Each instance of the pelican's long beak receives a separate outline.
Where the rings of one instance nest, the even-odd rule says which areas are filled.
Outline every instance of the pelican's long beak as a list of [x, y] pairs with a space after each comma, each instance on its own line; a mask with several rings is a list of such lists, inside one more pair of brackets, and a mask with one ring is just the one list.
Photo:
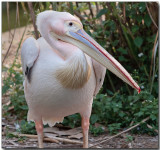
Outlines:
[[113, 57], [102, 47], [86, 33], [83, 29], [80, 29], [76, 32], [74, 32], [70, 31], [66, 33], [68, 35], [61, 40], [63, 40], [72, 44], [78, 47], [79, 48], [91, 57], [100, 63], [117, 76], [125, 82], [129, 84], [130, 86], [134, 88], [140, 93], [141, 89], [140, 88], [130, 75], [118, 61]]

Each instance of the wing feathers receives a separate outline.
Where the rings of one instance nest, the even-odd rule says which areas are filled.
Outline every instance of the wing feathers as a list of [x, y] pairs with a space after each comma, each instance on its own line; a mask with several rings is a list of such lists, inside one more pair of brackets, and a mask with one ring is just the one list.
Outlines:
[[24, 42], [22, 46], [21, 53], [21, 57], [23, 72], [24, 74], [27, 78], [30, 83], [31, 77], [31, 72], [35, 62], [37, 59], [39, 55], [39, 47], [38, 43], [34, 38], [30, 37], [31, 38], [27, 38]]
[[94, 92], [94, 96], [96, 96], [100, 89], [102, 87], [106, 72], [106, 68], [99, 63], [93, 59], [92, 58], [92, 62], [95, 75], [96, 79], [96, 87]]

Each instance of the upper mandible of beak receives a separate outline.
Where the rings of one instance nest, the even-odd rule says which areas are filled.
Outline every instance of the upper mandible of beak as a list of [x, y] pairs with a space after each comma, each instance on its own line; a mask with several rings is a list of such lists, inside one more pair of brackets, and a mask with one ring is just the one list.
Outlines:
[[60, 37], [63, 40], [76, 46], [82, 50], [83, 52], [87, 54], [94, 59], [104, 66], [113, 73], [121, 79], [132, 87], [135, 88], [139, 94], [141, 90], [140, 88], [137, 84], [133, 79], [131, 76], [119, 62], [111, 55], [102, 47], [93, 39], [82, 29], [80, 29], [76, 32], [74, 32], [70, 31], [66, 33], [66, 36]]

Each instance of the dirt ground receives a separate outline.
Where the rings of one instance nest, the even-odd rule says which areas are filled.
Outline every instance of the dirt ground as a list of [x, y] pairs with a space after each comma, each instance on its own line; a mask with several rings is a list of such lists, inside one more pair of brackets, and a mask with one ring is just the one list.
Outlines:
[[[152, 148], [157, 149], [158, 147], [158, 136], [154, 136], [154, 137], [146, 135], [131, 135], [131, 133], [126, 133], [107, 141], [92, 148]], [[10, 117], [12, 118], [2, 118], [2, 147], [5, 148], [36, 148], [37, 146], [37, 139], [35, 138], [26, 138], [22, 140], [22, 138], [17, 137], [13, 137], [11, 138], [6, 135], [9, 133], [14, 133], [16, 132], [15, 121], [16, 120], [15, 116]], [[16, 33], [9, 53], [7, 58], [4, 63], [4, 66], [9, 67], [7, 66], [11, 65], [15, 56], [15, 53], [18, 47], [18, 44], [22, 36], [24, 29], [24, 27], [16, 29]], [[52, 137], [58, 137], [64, 139], [68, 139], [73, 140], [82, 141], [82, 135], [81, 130], [77, 132], [76, 128], [76, 134], [74, 134], [75, 132], [71, 132], [71, 133], [67, 135], [62, 135], [67, 132], [65, 130], [57, 127], [55, 132], [55, 128], [52, 128], [53, 132], [49, 134]], [[48, 142], [44, 142], [44, 147], [47, 148], [81, 148], [83, 144], [71, 144], [67, 142], [63, 142], [59, 141], [58, 143]], [[2, 34], [2, 61], [7, 51], [11, 41], [12, 37], [8, 32]], [[107, 130], [105, 133], [96, 137], [90, 134], [89, 137], [89, 143], [92, 144], [96, 143], [97, 140], [100, 140], [107, 137], [109, 138], [112, 137], [108, 134]], [[32, 25], [28, 25], [27, 28], [23, 41], [28, 37], [31, 36], [31, 31], [33, 31], [33, 29]], [[2, 98], [2, 104], [4, 105], [9, 101], [6, 101], [6, 98]], [[133, 140], [129, 141], [127, 140], [127, 136], [130, 136], [129, 135], [133, 137]], [[19, 57], [18, 61], [20, 61], [20, 54]], [[2, 79], [4, 75], [2, 72]], [[14, 31], [15, 30], [10, 31], [13, 33]], [[64, 133], [62, 134], [58, 134], [62, 132]], [[67, 129], [70, 130], [72, 129]]]
[[[120, 136], [107, 141], [102, 144], [97, 144], [99, 145], [92, 147], [95, 148], [144, 148], [148, 148], [157, 149], [158, 147], [158, 136], [138, 135], [133, 134], [129, 133], [125, 133], [120, 135]], [[13, 116], [9, 118], [2, 118], [2, 147], [5, 148], [37, 148], [38, 144], [37, 139], [35, 138], [23, 138], [23, 139], [19, 137], [10, 137], [9, 138], [8, 133], [16, 134], [16, 126], [15, 124], [16, 116]], [[77, 141], [82, 142], [82, 131], [81, 127], [76, 128], [72, 129], [66, 129], [66, 127], [60, 126], [55, 126], [57, 127], [48, 128], [50, 127], [44, 128], [44, 133], [45, 137], [67, 139], [73, 141]], [[59, 141], [58, 143], [48, 142], [44, 141], [44, 147], [47, 148], [81, 148], [83, 144], [78, 144], [66, 142]], [[100, 140], [100, 141], [105, 138], [110, 138], [111, 136], [106, 130], [103, 134], [96, 137], [91, 134], [89, 134], [89, 144], [91, 145], [95, 143]], [[132, 136], [133, 140], [129, 141], [127, 140], [127, 136]]]

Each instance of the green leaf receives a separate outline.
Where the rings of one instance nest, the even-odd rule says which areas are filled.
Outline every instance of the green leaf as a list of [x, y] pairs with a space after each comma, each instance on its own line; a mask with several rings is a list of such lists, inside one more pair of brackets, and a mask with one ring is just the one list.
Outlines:
[[23, 110], [28, 110], [28, 106], [26, 105], [24, 105], [19, 107]]
[[10, 88], [10, 86], [6, 85], [5, 84], [2, 88], [2, 95], [4, 95]]
[[119, 60], [122, 61], [123, 61], [127, 62], [128, 60], [123, 56], [119, 56]]
[[150, 117], [152, 120], [155, 120], [159, 118], [155, 116], [157, 115], [151, 114]]
[[146, 8], [145, 2], [140, 2], [139, 5], [139, 9], [142, 14], [145, 10]]
[[139, 117], [143, 115], [145, 113], [141, 111], [137, 113], [134, 115]]
[[143, 43], [143, 39], [140, 37], [136, 37], [134, 40], [134, 43], [139, 49]]
[[121, 47], [116, 50], [123, 54], [126, 55], [124, 54], [128, 54], [127, 51], [128, 50], [126, 50]]
[[137, 32], [139, 30], [139, 26], [135, 25], [131, 27], [133, 28], [131, 29], [133, 33]]
[[46, 2], [46, 10], [49, 10], [50, 2]]
[[144, 18], [144, 21], [148, 28], [150, 26], [152, 22], [149, 15], [147, 13]]
[[141, 15], [138, 15], [136, 19], [138, 22], [139, 23], [141, 23], [143, 18]]
[[98, 18], [102, 16], [102, 15], [107, 13], [108, 11], [108, 9], [106, 7], [105, 9], [101, 9], [97, 15], [96, 18]]
[[126, 141], [129, 142], [133, 141], [133, 136], [128, 135], [125, 137], [127, 137]]
[[111, 32], [110, 34], [110, 31], [105, 31], [105, 34], [107, 37], [110, 36]]
[[119, 112], [119, 116], [122, 117], [126, 116], [125, 115], [125, 112], [124, 114], [121, 110], [121, 112]]
[[150, 43], [154, 43], [154, 42], [156, 35], [156, 34], [153, 35], [149, 37], [146, 37], [146, 40]]
[[92, 124], [96, 123], [98, 119], [98, 115], [94, 114], [91, 116], [90, 122], [91, 120], [91, 124]]
[[112, 46], [114, 46], [114, 47], [118, 45], [119, 41], [120, 40], [116, 40], [112, 42]]

